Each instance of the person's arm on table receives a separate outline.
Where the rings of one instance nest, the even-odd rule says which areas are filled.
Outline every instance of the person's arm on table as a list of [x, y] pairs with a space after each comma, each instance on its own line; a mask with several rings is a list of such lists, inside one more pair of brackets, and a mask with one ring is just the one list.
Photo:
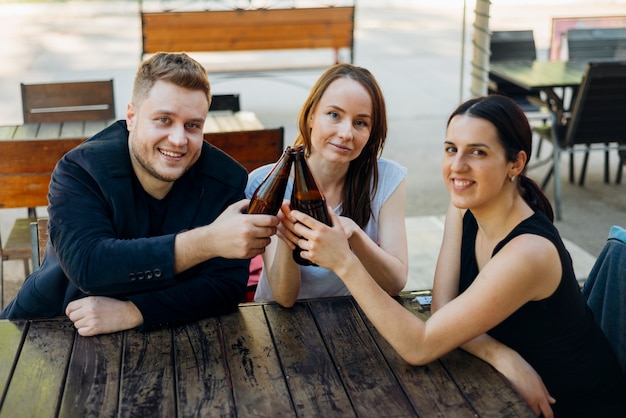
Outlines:
[[379, 243], [374, 242], [354, 221], [345, 217], [339, 217], [343, 228], [348, 237], [350, 246], [361, 262], [370, 274], [383, 289], [392, 296], [398, 295], [405, 286], [408, 278], [408, 252], [406, 234], [405, 211], [406, 195], [405, 182], [403, 179], [382, 207], [379, 216]]

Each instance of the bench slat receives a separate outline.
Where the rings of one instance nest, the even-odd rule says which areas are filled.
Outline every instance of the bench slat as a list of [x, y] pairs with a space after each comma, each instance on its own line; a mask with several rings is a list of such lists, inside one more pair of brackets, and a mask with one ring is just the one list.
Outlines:
[[341, 48], [353, 49], [354, 13], [354, 6], [340, 7], [304, 8], [257, 10], [217, 11], [173, 12], [141, 13], [142, 23], [142, 55], [162, 51], [213, 52], [259, 50], [331, 48], [337, 51]]

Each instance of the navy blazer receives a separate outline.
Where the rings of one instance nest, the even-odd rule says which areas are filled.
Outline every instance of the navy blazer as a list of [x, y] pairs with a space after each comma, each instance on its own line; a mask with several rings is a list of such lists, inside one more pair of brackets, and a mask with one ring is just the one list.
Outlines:
[[99, 295], [132, 301], [142, 313], [144, 320], [143, 329], [191, 321], [232, 311], [243, 298], [249, 274], [249, 260], [210, 259], [180, 274], [174, 274], [174, 241], [177, 233], [213, 222], [227, 206], [244, 198], [247, 173], [243, 167], [226, 154], [205, 142], [198, 162], [174, 184], [169, 194], [169, 204], [162, 226], [163, 235], [152, 237], [148, 207], [132, 168], [128, 148], [128, 134], [125, 121], [118, 121], [65, 155], [54, 170], [49, 190], [49, 240], [40, 270], [28, 276], [14, 301], [9, 304], [0, 317], [13, 318], [49, 317], [63, 315], [69, 301], [90, 295]]

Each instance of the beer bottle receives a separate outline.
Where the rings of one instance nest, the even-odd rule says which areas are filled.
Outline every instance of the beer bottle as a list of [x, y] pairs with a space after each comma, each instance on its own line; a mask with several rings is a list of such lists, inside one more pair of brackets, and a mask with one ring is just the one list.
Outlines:
[[247, 212], [249, 214], [265, 214], [276, 215], [278, 212], [283, 201], [292, 165], [294, 152], [291, 147], [287, 147], [280, 158], [255, 191], [251, 199]]
[[[294, 185], [291, 197], [291, 208], [302, 212], [324, 223], [329, 226], [333, 226], [327, 209], [327, 205], [323, 194], [319, 189], [305, 159], [303, 146], [293, 147], [294, 151]], [[303, 259], [300, 254], [301, 250], [298, 246], [293, 252], [293, 258], [299, 265], [315, 265], [308, 260]]]

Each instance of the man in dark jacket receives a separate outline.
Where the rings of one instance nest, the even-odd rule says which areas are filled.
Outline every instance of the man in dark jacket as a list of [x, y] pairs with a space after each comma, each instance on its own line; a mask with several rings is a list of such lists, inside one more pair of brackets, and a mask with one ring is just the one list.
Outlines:
[[131, 102], [128, 106], [126, 120], [116, 122], [64, 156], [53, 173], [49, 191], [49, 239], [41, 268], [27, 278], [17, 296], [0, 315], [10, 319], [67, 315], [81, 335], [89, 336], [139, 327], [146, 330], [165, 325], [187, 322], [235, 310], [245, 293], [250, 258], [263, 252], [276, 230], [278, 218], [274, 216], [243, 214], [249, 202], [243, 198], [247, 177], [245, 169], [224, 153], [203, 141], [203, 126], [210, 105], [210, 86], [204, 68], [185, 54], [159, 53], [142, 63], [136, 75]]

